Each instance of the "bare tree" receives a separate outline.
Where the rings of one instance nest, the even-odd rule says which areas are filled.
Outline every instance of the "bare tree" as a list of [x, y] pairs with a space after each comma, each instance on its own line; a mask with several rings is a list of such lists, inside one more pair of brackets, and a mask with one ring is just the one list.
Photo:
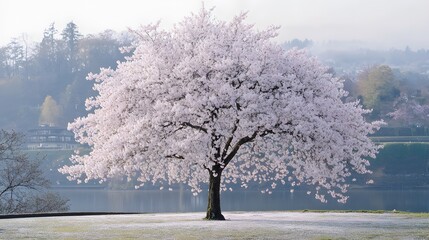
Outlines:
[[0, 213], [6, 214], [11, 213], [36, 212], [55, 212], [68, 210], [68, 200], [64, 199], [57, 194], [46, 192], [50, 182], [44, 177], [43, 172], [40, 167], [42, 160], [30, 160], [26, 154], [21, 151], [20, 147], [22, 143], [23, 136], [19, 133], [0, 130]]

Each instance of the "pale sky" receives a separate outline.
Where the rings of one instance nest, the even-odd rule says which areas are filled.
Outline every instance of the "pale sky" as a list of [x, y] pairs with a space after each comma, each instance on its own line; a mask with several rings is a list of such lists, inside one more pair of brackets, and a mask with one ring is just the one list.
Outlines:
[[[402, 49], [409, 45], [412, 49], [429, 48], [429, 0], [205, 0], [204, 3], [207, 8], [215, 7], [214, 13], [217, 18], [228, 21], [241, 12], [248, 12], [247, 23], [254, 23], [257, 28], [262, 29], [270, 25], [276, 25], [281, 26], [278, 39], [281, 42], [295, 38], [302, 39], [308, 38], [317, 42], [338, 41], [355, 41], [364, 42], [370, 46]], [[14, 37], [19, 37], [25, 32], [32, 41], [41, 41], [43, 31], [53, 22], [58, 30], [62, 30], [68, 22], [72, 21], [78, 25], [79, 31], [83, 34], [98, 33], [108, 29], [120, 31], [161, 20], [161, 26], [168, 28], [193, 12], [197, 12], [202, 4], [201, 0], [74, 0], [0, 0], [0, 47], [6, 44]]]

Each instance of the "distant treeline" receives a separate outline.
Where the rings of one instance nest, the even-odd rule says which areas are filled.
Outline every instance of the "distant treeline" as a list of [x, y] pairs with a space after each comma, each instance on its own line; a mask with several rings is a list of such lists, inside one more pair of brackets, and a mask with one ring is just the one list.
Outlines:
[[97, 73], [102, 68], [116, 68], [118, 61], [124, 61], [125, 54], [119, 49], [125, 46], [129, 46], [133, 40], [131, 34], [125, 33], [117, 33], [108, 29], [100, 34], [83, 36], [79, 31], [76, 24], [69, 22], [62, 31], [58, 31], [53, 22], [44, 32], [42, 42], [30, 43], [24, 35], [14, 39], [5, 46], [0, 46], [0, 129], [12, 129], [24, 131], [40, 124], [52, 124], [65, 127], [67, 123], [79, 116], [86, 114], [84, 103], [86, 98], [95, 94], [92, 88], [93, 83], [85, 80], [89, 72]]
[[[344, 101], [352, 101], [359, 100], [364, 107], [373, 111], [368, 115], [368, 120], [384, 119], [392, 127], [429, 126], [429, 73], [429, 49], [412, 50], [408, 47], [402, 50], [397, 49], [383, 50], [371, 50], [360, 47], [358, 43], [331, 42], [319, 44], [307, 39], [301, 40], [294, 39], [283, 44], [285, 48], [304, 48], [315, 55], [326, 64], [331, 67], [330, 72], [340, 78], [344, 79], [344, 87], [350, 94]], [[407, 130], [400, 130], [401, 134], [412, 134]], [[422, 134], [419, 129], [418, 134]]]
[[371, 136], [377, 137], [388, 136], [429, 136], [429, 127], [382, 127], [381, 129]]
[[365, 47], [363, 43], [355, 42], [349, 42], [333, 41], [322, 43], [316, 43], [308, 39], [301, 40], [297, 39], [294, 39], [286, 42], [282, 45], [287, 49], [294, 48], [307, 49], [329, 65], [334, 66], [337, 71], [342, 74], [345, 73], [355, 75], [359, 73], [363, 66], [382, 65], [388, 65], [394, 68], [398, 68], [404, 71], [414, 72], [424, 74], [429, 74], [429, 65], [428, 61], [429, 57], [429, 49], [412, 49], [409, 47], [402, 49], [390, 49], [384, 50], [370, 49]]

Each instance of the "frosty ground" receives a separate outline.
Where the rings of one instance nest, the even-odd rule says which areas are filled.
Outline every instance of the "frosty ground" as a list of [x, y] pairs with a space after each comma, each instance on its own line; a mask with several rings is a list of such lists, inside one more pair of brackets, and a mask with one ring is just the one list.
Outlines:
[[180, 213], [158, 214], [78, 216], [48, 217], [8, 219], [0, 219], [0, 239], [429, 239], [429, 218], [427, 214], [369, 213], [341, 213], [327, 212], [323, 213], [307, 212], [224, 212], [227, 221], [207, 221], [202, 219], [205, 213]]

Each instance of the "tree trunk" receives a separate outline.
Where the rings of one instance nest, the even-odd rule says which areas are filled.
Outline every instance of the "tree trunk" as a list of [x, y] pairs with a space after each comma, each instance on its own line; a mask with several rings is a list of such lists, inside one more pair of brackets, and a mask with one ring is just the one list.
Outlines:
[[220, 199], [220, 194], [221, 174], [221, 170], [220, 166], [214, 166], [212, 171], [209, 171], [210, 173], [209, 187], [208, 198], [208, 203], [206, 217], [207, 220], [225, 220], [225, 219], [221, 212]]

